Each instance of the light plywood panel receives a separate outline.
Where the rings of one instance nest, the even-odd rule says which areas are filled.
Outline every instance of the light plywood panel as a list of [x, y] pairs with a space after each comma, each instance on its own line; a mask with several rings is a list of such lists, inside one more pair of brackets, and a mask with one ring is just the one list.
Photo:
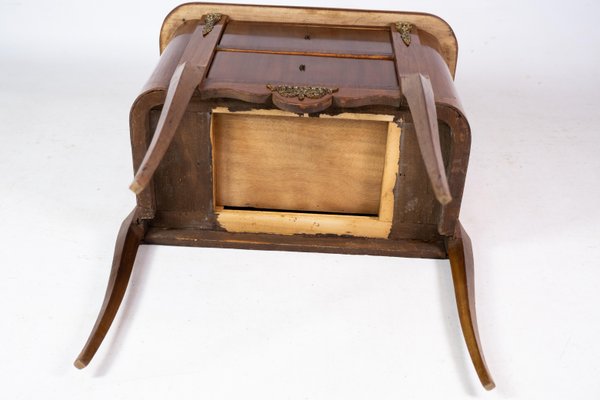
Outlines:
[[214, 172], [215, 176], [215, 202], [216, 206], [332, 213], [343, 213], [367, 215], [378, 215], [382, 191], [382, 182], [388, 136], [388, 122], [373, 120], [356, 120], [337, 118], [317, 118], [264, 115], [213, 113]]

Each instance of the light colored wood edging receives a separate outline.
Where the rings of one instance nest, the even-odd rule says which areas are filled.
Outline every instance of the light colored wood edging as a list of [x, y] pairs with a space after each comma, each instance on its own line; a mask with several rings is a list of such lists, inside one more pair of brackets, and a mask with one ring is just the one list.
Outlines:
[[376, 238], [387, 238], [391, 229], [391, 222], [380, 221], [377, 217], [337, 215], [327, 214], [295, 213], [265, 211], [223, 210], [217, 212], [217, 220], [221, 227], [230, 232], [263, 233], [287, 235], [302, 234], [324, 234], [345, 235]]
[[273, 6], [244, 5], [209, 3], [187, 3], [179, 6], [169, 13], [163, 23], [160, 35], [160, 52], [164, 50], [179, 26], [188, 20], [200, 19], [205, 14], [217, 12], [228, 16], [230, 20], [237, 21], [287, 23], [342, 26], [375, 27], [388, 29], [389, 25], [399, 21], [408, 22], [436, 37], [440, 43], [442, 54], [454, 78], [456, 68], [458, 48], [456, 37], [450, 26], [442, 19], [434, 15], [422, 13], [382, 11], [314, 8]]
[[[275, 174], [268, 182], [280, 180], [276, 172], [291, 160], [277, 155], [285, 150], [276, 145], [277, 139], [270, 136], [272, 132], [285, 136], [286, 130], [281, 131], [279, 126], [262, 126], [257, 133], [248, 128], [251, 120], [235, 128], [224, 126], [218, 130], [227, 129], [221, 133], [234, 138], [229, 141], [227, 151], [218, 148], [223, 139], [215, 139], [215, 117], [231, 115], [242, 117], [242, 122], [250, 118], [281, 117], [289, 121], [316, 122], [313, 118], [299, 116], [293, 113], [278, 110], [228, 111], [225, 107], [214, 108], [211, 123], [211, 139], [215, 153], [213, 168], [215, 187], [214, 193], [221, 191], [214, 199], [217, 222], [228, 232], [265, 233], [288, 235], [299, 234], [329, 234], [376, 238], [387, 238], [391, 228], [394, 205], [393, 192], [399, 164], [400, 128], [394, 123], [392, 115], [362, 114], [344, 113], [336, 116], [322, 115], [321, 119], [353, 122], [384, 123], [384, 150], [381, 154], [383, 168], [375, 178], [377, 203], [364, 212], [379, 215], [344, 215], [336, 212], [324, 213], [320, 206], [328, 204], [340, 207], [348, 207], [346, 200], [351, 199], [350, 205], [359, 202], [361, 197], [354, 199], [355, 193], [347, 193], [341, 198], [335, 198], [337, 191], [330, 192], [322, 185], [326, 169], [310, 172], [315, 167], [305, 166], [312, 183], [309, 190], [315, 191], [322, 198], [306, 198], [292, 189], [281, 192], [280, 188], [265, 187], [264, 176], [269, 176], [270, 167], [258, 174], [246, 171], [243, 165], [253, 165], [253, 169], [269, 160], [278, 162], [272, 168]], [[348, 127], [340, 128], [345, 142], [336, 142], [337, 135], [329, 137], [329, 147], [345, 153], [341, 149], [349, 145], [348, 152], [355, 148]], [[354, 172], [357, 180], [372, 167], [366, 166]], [[217, 163], [221, 168], [234, 169], [223, 176], [217, 172]], [[325, 155], [308, 157], [306, 162], [316, 159], [324, 161], [329, 157]], [[364, 213], [359, 209], [347, 209], [339, 208], [340, 212]], [[254, 207], [260, 210], [241, 210], [227, 207]], [[260, 143], [259, 152], [250, 151], [254, 143]], [[272, 138], [267, 142], [260, 145], [262, 135]], [[270, 211], [277, 208], [299, 211]], [[238, 153], [236, 146], [244, 150], [237, 156], [231, 156]], [[254, 190], [248, 191], [243, 188], [249, 185]], [[275, 155], [269, 148], [275, 144]], [[305, 149], [304, 153], [314, 151], [310, 147]], [[240, 131], [242, 135], [234, 135], [232, 131]], [[361, 149], [361, 138], [358, 143], [357, 151]], [[360, 131], [360, 138], [368, 133]], [[245, 141], [246, 137], [250, 138], [252, 144]], [[292, 153], [284, 157], [295, 158]], [[315, 143], [311, 147], [321, 147]], [[225, 199], [225, 208], [221, 202]], [[232, 178], [236, 183], [231, 185]]]

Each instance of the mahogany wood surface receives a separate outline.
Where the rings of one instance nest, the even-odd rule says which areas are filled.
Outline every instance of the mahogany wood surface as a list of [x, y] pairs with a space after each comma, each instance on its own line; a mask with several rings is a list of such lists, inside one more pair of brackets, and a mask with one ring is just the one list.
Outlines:
[[133, 182], [130, 187], [136, 194], [141, 192], [146, 187], [168, 148], [178, 127], [187, 105], [198, 85], [200, 85], [206, 74], [214, 54], [215, 48], [222, 33], [227, 17], [223, 17], [214, 28], [212, 32], [206, 35], [203, 30], [205, 25], [198, 24], [183, 53], [180, 62], [173, 73], [167, 93], [164, 108], [166, 112], [162, 113], [148, 150], [137, 171]]
[[134, 264], [138, 248], [144, 236], [145, 230], [144, 223], [138, 219], [138, 210], [134, 209], [123, 222], [119, 231], [116, 241], [113, 262], [105, 297], [95, 324], [85, 345], [74, 363], [75, 367], [81, 369], [87, 366], [97, 351], [108, 331], [115, 317], [124, 296]]
[[391, 59], [393, 52], [389, 39], [389, 32], [385, 29], [366, 29], [347, 27], [330, 27], [305, 24], [266, 23], [242, 21], [232, 21], [227, 26], [219, 45], [220, 49], [224, 48], [241, 50], [281, 52], [295, 52], [301, 54], [313, 53], [336, 57], [343, 55], [351, 57], [370, 56], [378, 56]]
[[358, 59], [296, 55], [217, 51], [207, 78], [216, 81], [224, 81], [246, 83], [304, 85], [316, 86], [364, 88], [375, 89], [398, 89], [393, 60]]
[[429, 79], [420, 74], [401, 75], [402, 89], [410, 108], [414, 123], [420, 150], [433, 190], [439, 202], [443, 205], [448, 204], [452, 199], [446, 176], [441, 150], [437, 117], [433, 96], [434, 94]]
[[[124, 294], [140, 242], [151, 244], [359, 254], [450, 259], [460, 321], [471, 358], [483, 386], [488, 390], [494, 387], [482, 354], [475, 317], [471, 242], [458, 221], [470, 148], [470, 128], [453, 83], [457, 51], [456, 39], [449, 26], [441, 19], [427, 14], [306, 8], [193, 3], [180, 6], [167, 16], [161, 31], [161, 59], [132, 107], [130, 121], [137, 207], [124, 222], [119, 233], [107, 292], [97, 322], [75, 365], [81, 369], [89, 363], [110, 327]], [[292, 97], [271, 91], [267, 85], [321, 86], [331, 90], [321, 98]], [[300, 114], [303, 126], [281, 118], [276, 124], [269, 113], [285, 113], [279, 110]], [[224, 14], [207, 36], [202, 32], [208, 12]], [[413, 23], [408, 46], [394, 24], [399, 21]], [[313, 133], [308, 142], [298, 135], [310, 125]], [[350, 193], [339, 188], [344, 181], [351, 182]]]
[[450, 262], [459, 317], [466, 344], [472, 361], [479, 378], [486, 391], [494, 388], [495, 384], [489, 372], [483, 353], [480, 341], [477, 323], [475, 304], [474, 271], [474, 266], [471, 240], [459, 222], [456, 227], [456, 231], [455, 235], [447, 240], [447, 251]]
[[307, 24], [325, 26], [344, 26], [374, 28], [380, 28], [401, 21], [410, 23], [430, 33], [439, 43], [439, 47], [443, 60], [453, 77], [455, 72], [458, 50], [457, 40], [450, 26], [438, 16], [425, 13], [388, 11], [338, 9], [282, 6], [249, 5], [214, 3], [202, 3], [198, 2], [183, 4], [175, 8], [165, 19], [162, 26], [159, 40], [161, 52], [165, 49], [173, 37], [177, 35], [180, 26], [191, 20], [199, 20], [205, 14], [217, 12], [227, 15], [233, 21], [243, 21], [267, 23]]

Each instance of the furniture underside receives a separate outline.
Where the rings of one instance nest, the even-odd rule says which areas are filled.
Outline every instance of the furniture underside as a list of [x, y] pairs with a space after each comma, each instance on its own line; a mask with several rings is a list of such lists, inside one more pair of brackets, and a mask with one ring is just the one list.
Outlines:
[[74, 364], [78, 369], [87, 366], [105, 337], [124, 296], [140, 244], [376, 255], [450, 260], [459, 318], [468, 350], [482, 385], [488, 390], [495, 387], [481, 350], [474, 304], [474, 276], [471, 242], [458, 219], [470, 149], [470, 130], [453, 83], [457, 49], [455, 37], [447, 23], [429, 14], [190, 3], [178, 7], [166, 18], [160, 35], [162, 57], [131, 111], [130, 122], [135, 178], [130, 188], [137, 194], [137, 206], [123, 222], [117, 238], [111, 273], [103, 305], [88, 340]]

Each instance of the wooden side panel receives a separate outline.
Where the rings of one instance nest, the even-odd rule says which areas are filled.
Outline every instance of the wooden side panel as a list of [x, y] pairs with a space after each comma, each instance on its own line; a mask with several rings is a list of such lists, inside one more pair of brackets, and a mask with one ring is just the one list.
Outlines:
[[220, 42], [220, 48], [272, 51], [280, 51], [312, 53], [331, 53], [353, 55], [368, 55], [393, 56], [393, 51], [390, 42], [389, 32], [384, 29], [360, 29], [306, 25], [298, 25], [233, 21], [228, 24]]
[[[155, 192], [157, 212], [157, 219], [154, 224], [161, 226], [161, 214], [167, 215], [171, 212], [186, 213], [187, 222], [184, 217], [179, 223], [189, 227], [213, 228], [214, 224], [211, 158], [211, 146], [209, 133], [210, 125], [210, 113], [204, 112], [186, 111], [177, 132], [153, 178]], [[156, 109], [151, 112], [150, 119], [151, 130], [155, 127], [161, 111]], [[175, 221], [171, 221], [176, 227], [181, 226]]]
[[396, 75], [394, 61], [389, 60], [356, 59], [292, 55], [230, 52], [218, 51], [214, 58], [207, 79], [213, 81], [226, 81], [244, 84], [251, 83], [270, 84], [319, 85], [330, 87], [368, 88], [375, 89], [393, 89], [399, 87]]
[[216, 202], [218, 206], [372, 215], [377, 215], [379, 210], [389, 122], [330, 118], [285, 117], [277, 116], [215, 113], [213, 117], [213, 137], [215, 149], [215, 161]]
[[[439, 203], [435, 198], [419, 149], [413, 123], [403, 123], [401, 127], [402, 133], [401, 137], [399, 171], [395, 189], [395, 196], [394, 221], [390, 238], [399, 238], [403, 224], [437, 224], [439, 219], [440, 207]], [[440, 131], [440, 143], [444, 161], [447, 165], [449, 158], [451, 137], [448, 125], [440, 121], [439, 125]]]

